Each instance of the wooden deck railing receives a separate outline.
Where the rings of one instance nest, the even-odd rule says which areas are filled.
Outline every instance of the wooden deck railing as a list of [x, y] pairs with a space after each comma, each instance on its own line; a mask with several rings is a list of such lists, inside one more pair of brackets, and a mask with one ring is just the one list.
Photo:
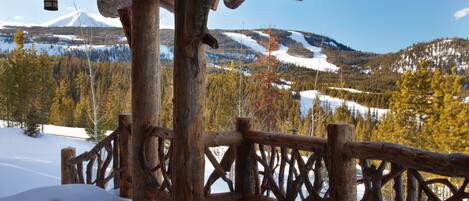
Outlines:
[[[425, 151], [391, 143], [373, 142], [354, 142], [353, 126], [333, 124], [328, 126], [328, 139], [257, 131], [251, 129], [249, 119], [238, 118], [236, 130], [228, 132], [211, 132], [205, 134], [205, 155], [214, 169], [207, 177], [204, 188], [207, 200], [271, 200], [286, 201], [303, 200], [320, 201], [324, 200], [351, 201], [357, 200], [357, 185], [364, 189], [362, 201], [383, 201], [383, 186], [390, 181], [394, 182], [393, 188], [394, 200], [398, 201], [443, 200], [452, 201], [468, 199], [469, 167], [469, 155], [461, 154], [445, 154]], [[62, 183], [81, 183], [94, 184], [104, 188], [111, 178], [114, 178], [114, 188], [120, 187], [120, 194], [124, 197], [131, 197], [131, 180], [129, 164], [130, 116], [120, 115], [118, 129], [99, 143], [90, 151], [76, 157], [69, 148], [63, 150]], [[161, 200], [170, 200], [172, 191], [171, 172], [172, 137], [174, 133], [169, 129], [157, 127], [148, 129], [148, 138], [157, 138], [159, 164], [151, 168], [144, 162], [143, 166], [147, 176], [148, 185], [152, 185], [155, 195]], [[445, 185], [451, 194], [443, 198], [435, 193], [432, 188], [434, 184]], [[212, 193], [212, 185], [219, 180], [225, 183], [228, 192]], [[218, 161], [211, 148], [221, 146], [228, 147]], [[138, 151], [145, 162], [145, 142]], [[228, 177], [228, 172], [234, 172], [234, 181]], [[112, 170], [107, 171], [108, 166], [114, 158]], [[83, 165], [87, 162], [86, 172], [83, 172]], [[92, 172], [95, 163], [97, 164], [96, 173]]]

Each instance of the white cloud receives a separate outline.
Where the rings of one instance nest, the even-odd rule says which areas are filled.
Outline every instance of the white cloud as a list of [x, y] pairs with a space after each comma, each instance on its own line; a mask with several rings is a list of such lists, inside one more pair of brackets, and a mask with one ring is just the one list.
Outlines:
[[17, 20], [24, 19], [24, 17], [20, 16], [14, 16], [14, 19]]
[[464, 8], [460, 10], [459, 10], [456, 12], [454, 14], [455, 19], [458, 20], [465, 17], [465, 16], [469, 15], [469, 7], [465, 7], [467, 8]]

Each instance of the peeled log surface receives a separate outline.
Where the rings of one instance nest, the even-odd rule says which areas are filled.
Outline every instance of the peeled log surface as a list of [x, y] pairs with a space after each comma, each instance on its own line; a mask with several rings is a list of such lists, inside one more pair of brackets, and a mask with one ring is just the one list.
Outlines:
[[398, 164], [406, 168], [424, 171], [445, 176], [469, 178], [469, 170], [468, 166], [469, 162], [469, 155], [456, 153], [452, 154], [445, 154], [421, 150], [404, 146], [399, 144], [378, 142], [349, 142], [344, 147], [344, 154], [354, 158], [363, 159], [383, 160]]
[[205, 145], [206, 147], [227, 146], [234, 145], [238, 145], [242, 143], [243, 138], [241, 134], [241, 133], [233, 131], [229, 132], [211, 132], [207, 133], [204, 135]]
[[325, 139], [313, 137], [309, 137], [296, 135], [273, 133], [262, 132], [260, 131], [255, 131], [249, 130], [247, 136], [246, 134], [247, 139], [253, 142], [268, 145], [273, 145], [283, 147], [293, 148], [295, 149], [315, 152], [325, 150], [326, 143], [327, 143]]

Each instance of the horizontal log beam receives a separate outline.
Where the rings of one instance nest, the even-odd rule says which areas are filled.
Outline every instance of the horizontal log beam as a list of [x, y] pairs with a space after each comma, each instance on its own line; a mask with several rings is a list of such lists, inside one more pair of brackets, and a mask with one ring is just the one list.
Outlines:
[[243, 140], [241, 133], [234, 131], [228, 131], [226, 132], [211, 132], [205, 133], [204, 137], [205, 142], [205, 146], [208, 147], [224, 146], [237, 145], [241, 144]]
[[[204, 133], [205, 146], [207, 147], [226, 146], [235, 145], [239, 145], [242, 141], [243, 140], [242, 136], [239, 132], [233, 131], [222, 131], [220, 132], [208, 132]], [[157, 127], [153, 128], [150, 135], [156, 137], [164, 139], [172, 139], [173, 137], [173, 130], [165, 128], [160, 127]]]
[[418, 170], [436, 174], [444, 176], [469, 178], [469, 170], [468, 166], [469, 162], [469, 155], [456, 153], [450, 154], [446, 154], [426, 151], [392, 143], [378, 142], [349, 142], [344, 147], [344, 154], [354, 158], [361, 159], [383, 160], [400, 165], [406, 168]]
[[325, 139], [313, 137], [310, 137], [295, 135], [288, 134], [272, 133], [257, 131], [250, 130], [246, 136], [251, 142], [269, 145], [281, 146], [282, 147], [294, 148], [299, 150], [310, 151], [321, 151], [325, 150], [325, 147], [327, 143]]

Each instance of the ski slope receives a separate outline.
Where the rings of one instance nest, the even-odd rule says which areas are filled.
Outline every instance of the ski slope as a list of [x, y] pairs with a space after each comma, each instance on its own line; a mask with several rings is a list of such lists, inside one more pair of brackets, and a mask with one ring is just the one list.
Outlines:
[[[318, 47], [313, 46], [308, 43], [304, 37], [304, 35], [298, 32], [290, 31], [291, 35], [290, 36], [291, 39], [303, 45], [303, 47], [314, 53], [314, 56], [310, 58], [306, 58], [295, 56], [288, 54], [288, 50], [289, 48], [281, 44], [277, 50], [271, 52], [271, 55], [278, 59], [280, 61], [285, 63], [289, 63], [304, 67], [310, 69], [327, 72], [336, 72], [340, 69], [337, 66], [327, 61], [327, 56], [322, 53], [322, 49]], [[235, 41], [254, 50], [255, 51], [264, 55], [268, 55], [268, 50], [251, 37], [244, 34], [231, 32], [224, 32], [223, 34]], [[269, 35], [259, 31], [253, 31], [263, 37], [269, 37]]]

